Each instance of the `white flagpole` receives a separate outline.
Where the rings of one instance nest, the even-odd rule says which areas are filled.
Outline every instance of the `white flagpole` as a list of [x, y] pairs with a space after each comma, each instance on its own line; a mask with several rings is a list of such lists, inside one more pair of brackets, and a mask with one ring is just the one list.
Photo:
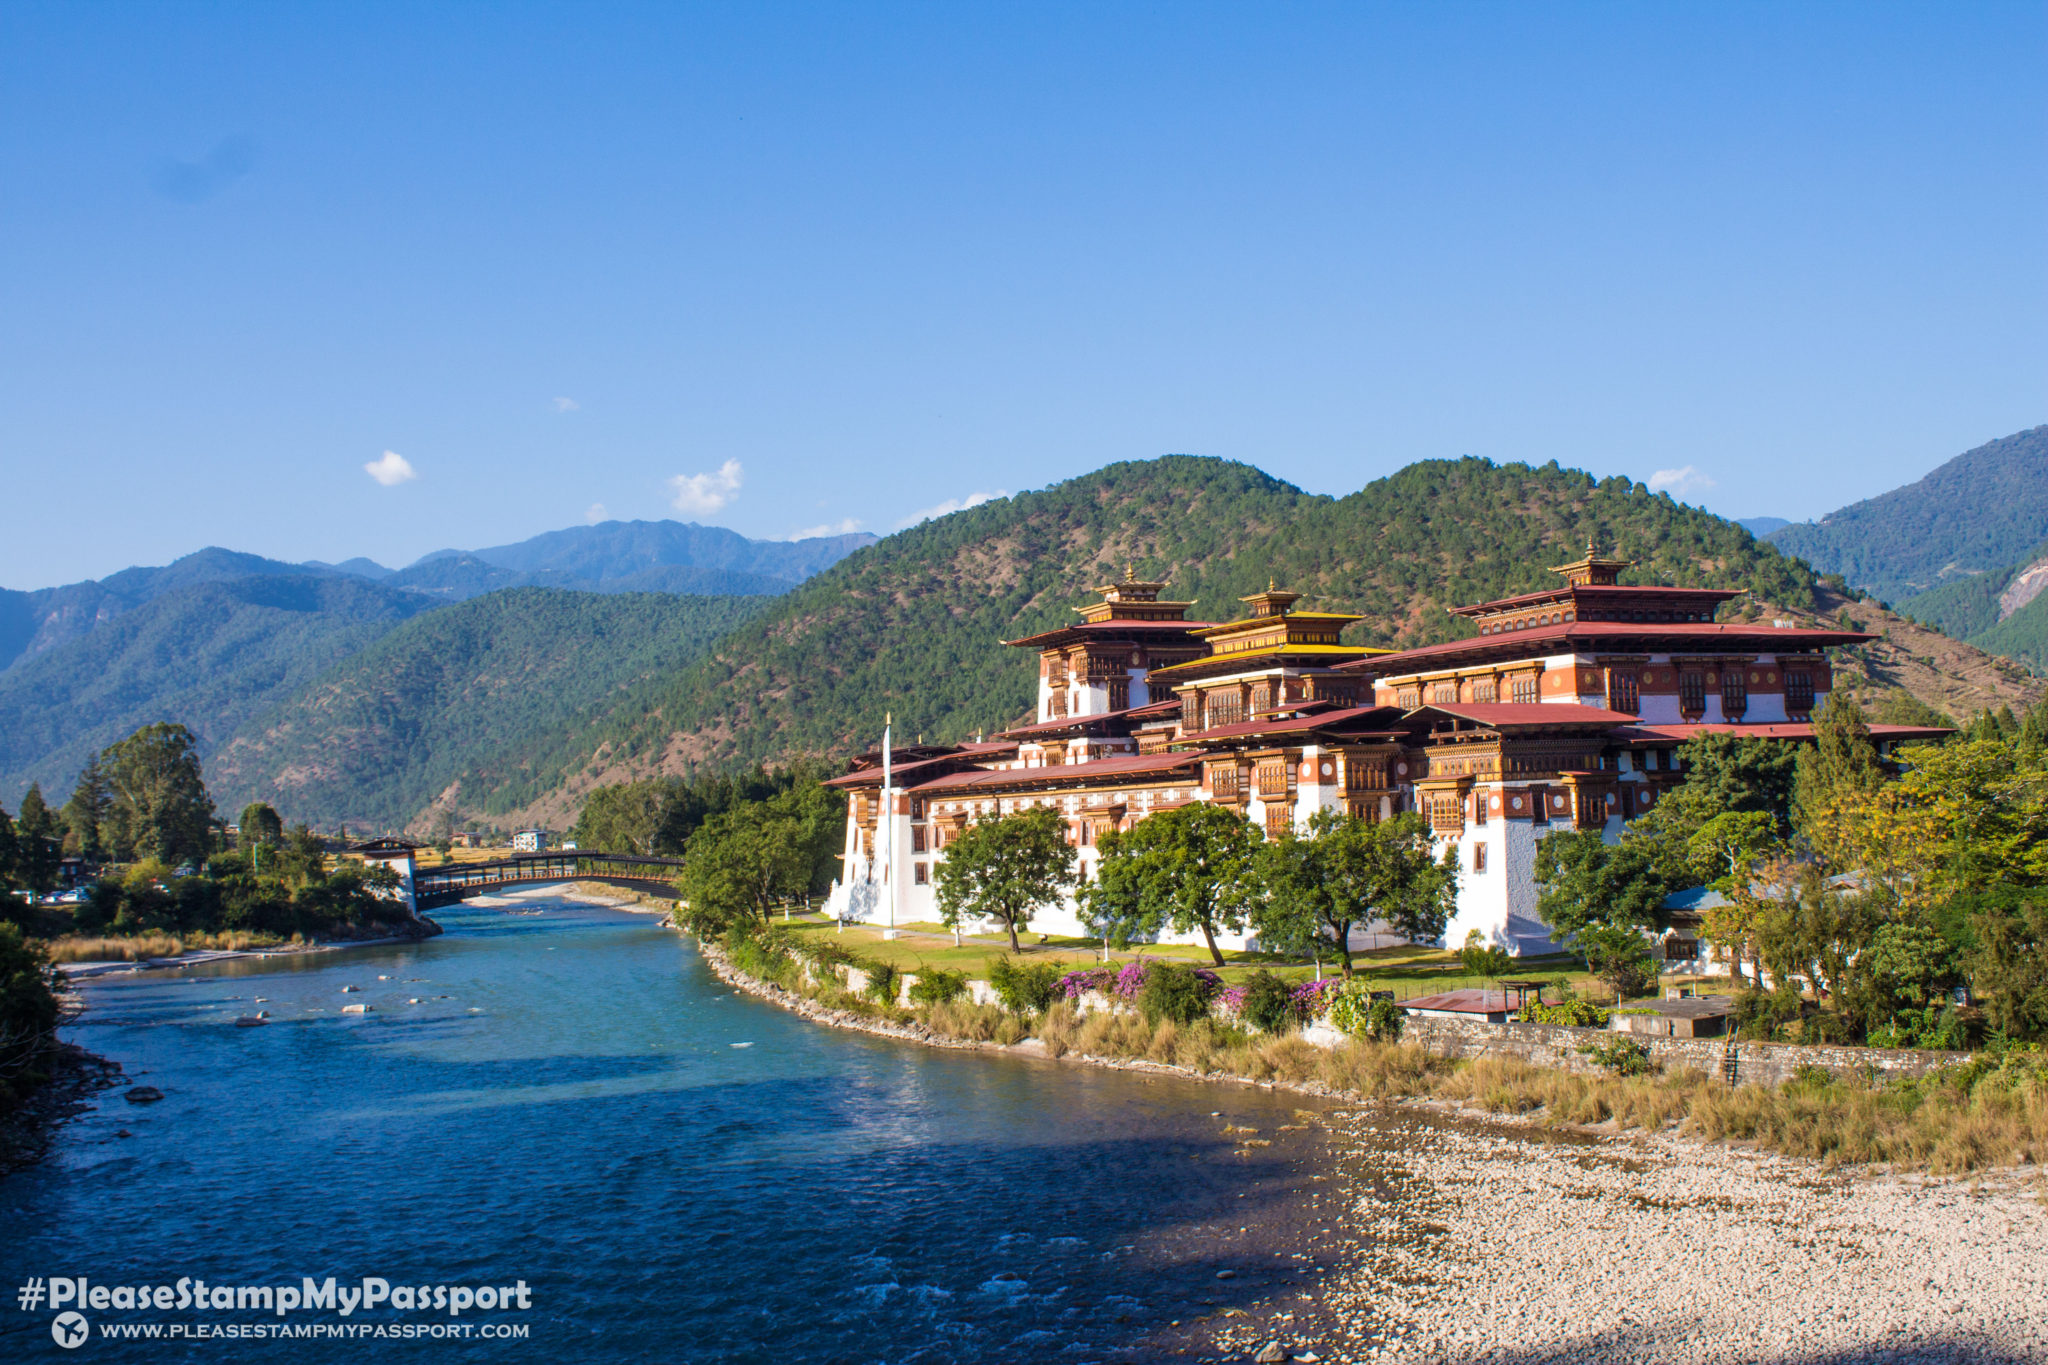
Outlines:
[[897, 880], [894, 874], [894, 806], [892, 750], [892, 715], [885, 713], [885, 730], [883, 740], [883, 784], [881, 808], [879, 815], [878, 836], [886, 829], [886, 835], [878, 838], [878, 851], [886, 848], [884, 871], [887, 918], [884, 937], [892, 940], [896, 937], [897, 909]]

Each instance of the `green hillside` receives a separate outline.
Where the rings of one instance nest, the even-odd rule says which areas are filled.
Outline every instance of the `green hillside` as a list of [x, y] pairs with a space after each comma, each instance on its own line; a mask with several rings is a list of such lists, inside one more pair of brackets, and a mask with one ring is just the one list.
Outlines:
[[210, 748], [301, 685], [432, 604], [412, 594], [345, 577], [264, 576], [176, 587], [0, 673], [0, 798], [10, 809], [33, 779], [61, 798], [88, 755], [149, 722], [182, 721]]
[[1772, 544], [1889, 602], [1898, 602], [1967, 575], [2001, 570], [2017, 563], [2048, 536], [2048, 426], [2039, 426], [1981, 446], [1954, 458], [1915, 483], [1841, 509], [1815, 523], [1787, 526], [1770, 535]]
[[1969, 643], [1988, 652], [2005, 656], [2026, 667], [2034, 673], [2048, 675], [2048, 594], [2042, 594], [2003, 621], [1970, 638]]
[[2000, 619], [1999, 597], [2020, 569], [2018, 564], [1945, 583], [1928, 592], [1907, 597], [1895, 604], [1897, 610], [1956, 639], [1970, 640], [1996, 626]]
[[1180, 456], [1112, 466], [1082, 478], [931, 521], [859, 551], [786, 596], [635, 710], [619, 706], [594, 732], [606, 741], [592, 766], [609, 774], [694, 763], [749, 763], [873, 742], [885, 711], [894, 711], [899, 734], [953, 739], [1010, 725], [1032, 707], [1033, 662], [998, 642], [1073, 620], [1072, 608], [1128, 561], [1199, 601], [1194, 615], [1226, 620], [1239, 610], [1237, 598], [1276, 581], [1308, 595], [1304, 607], [1358, 610], [1368, 618], [1351, 633], [1366, 644], [1421, 644], [1470, 631], [1444, 608], [1554, 583], [1546, 567], [1575, 557], [1590, 536], [1644, 562], [1636, 580], [1749, 587], [1781, 604], [1810, 602], [1812, 574], [1735, 525], [1619, 478], [1598, 482], [1582, 472], [1465, 460], [1417, 463], [1342, 500], [1308, 494], [1252, 468], [1215, 459]]
[[591, 750], [591, 717], [644, 707], [646, 695], [699, 657], [713, 640], [739, 626], [776, 600], [764, 597], [695, 597], [654, 594], [593, 594], [523, 587], [482, 596], [417, 617], [325, 672], [245, 726], [207, 762], [208, 781], [224, 808], [267, 799], [293, 819], [401, 828], [439, 799], [486, 812], [513, 809], [555, 784], [563, 768]]

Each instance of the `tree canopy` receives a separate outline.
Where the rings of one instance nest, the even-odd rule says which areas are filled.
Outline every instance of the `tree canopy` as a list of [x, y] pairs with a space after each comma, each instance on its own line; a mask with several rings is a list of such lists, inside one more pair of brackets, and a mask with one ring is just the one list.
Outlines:
[[1055, 903], [1074, 880], [1077, 855], [1065, 836], [1064, 823], [1052, 809], [1040, 807], [1024, 812], [973, 821], [948, 843], [936, 871], [937, 902], [944, 923], [954, 928], [971, 919], [993, 920], [1006, 927], [1012, 951], [1021, 951], [1018, 934], [1039, 910]]
[[1326, 935], [1339, 957], [1345, 976], [1353, 973], [1349, 939], [1352, 927], [1382, 920], [1413, 942], [1440, 940], [1454, 911], [1458, 878], [1455, 846], [1436, 856], [1428, 821], [1411, 811], [1380, 822], [1361, 819], [1331, 808], [1312, 815], [1305, 835], [1289, 831], [1259, 849], [1255, 879], [1258, 897], [1254, 920], [1262, 942], [1299, 951], [1319, 944]]
[[1152, 814], [1126, 831], [1103, 834], [1095, 879], [1080, 890], [1082, 914], [1095, 930], [1119, 949], [1167, 930], [1177, 933], [1201, 932], [1215, 965], [1224, 965], [1216, 934], [1242, 932], [1250, 906], [1244, 883], [1262, 836], [1253, 824], [1226, 808], [1207, 802], [1196, 802]]

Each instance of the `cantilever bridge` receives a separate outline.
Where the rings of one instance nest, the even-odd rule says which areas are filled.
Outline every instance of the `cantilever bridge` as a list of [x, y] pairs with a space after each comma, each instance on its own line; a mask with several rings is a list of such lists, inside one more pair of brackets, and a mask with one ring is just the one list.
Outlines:
[[518, 855], [488, 862], [454, 863], [414, 871], [413, 887], [416, 906], [422, 910], [453, 904], [478, 894], [507, 887], [569, 881], [594, 881], [646, 891], [673, 892], [672, 882], [684, 866], [679, 859], [562, 849], [554, 852]]

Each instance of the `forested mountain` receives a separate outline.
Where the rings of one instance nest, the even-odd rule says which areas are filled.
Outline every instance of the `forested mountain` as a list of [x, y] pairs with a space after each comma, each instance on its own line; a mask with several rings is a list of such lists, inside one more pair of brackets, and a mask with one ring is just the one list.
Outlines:
[[1181, 456], [1111, 466], [1094, 474], [925, 523], [858, 552], [782, 599], [635, 711], [617, 710], [584, 774], [638, 772], [839, 752], [874, 740], [884, 711], [894, 711], [899, 734], [954, 739], [1013, 723], [1033, 705], [1033, 661], [998, 642], [1074, 620], [1073, 608], [1128, 562], [1199, 601], [1194, 615], [1226, 620], [1241, 610], [1236, 599], [1275, 581], [1307, 595], [1303, 607], [1361, 611], [1367, 619], [1349, 634], [1364, 643], [1407, 645], [1450, 638], [1471, 628], [1444, 609], [1555, 582], [1546, 567], [1576, 557], [1589, 537], [1643, 562], [1635, 580], [1749, 587], [1777, 604], [1811, 604], [1812, 573], [1731, 523], [1620, 478], [1598, 481], [1581, 472], [1470, 460], [1417, 463], [1342, 500], [1309, 494], [1240, 463]]
[[1967, 576], [2011, 569], [2048, 537], [2048, 426], [2039, 426], [1983, 445], [1950, 460], [1916, 483], [1836, 511], [1817, 523], [1789, 525], [1769, 535], [1773, 544], [1894, 604]]
[[40, 780], [49, 791], [65, 791], [88, 755], [148, 723], [183, 721], [209, 746], [224, 742], [238, 728], [299, 686], [432, 604], [417, 595], [346, 577], [297, 575], [254, 576], [173, 588], [113, 617], [89, 634], [69, 639], [0, 673], [0, 801], [11, 807], [31, 780]]
[[323, 577], [334, 572], [315, 566], [300, 566], [214, 547], [191, 553], [164, 567], [129, 568], [100, 580], [29, 591], [0, 590], [0, 669], [84, 636], [111, 619], [179, 588], [257, 576]]
[[599, 584], [639, 575], [650, 569], [679, 566], [765, 576], [793, 583], [804, 580], [878, 538], [865, 532], [788, 541], [756, 541], [723, 528], [664, 521], [610, 521], [545, 533], [518, 543], [470, 552], [481, 561], [523, 573], [553, 572]]
[[593, 747], [592, 718], [645, 709], [649, 695], [702, 655], [712, 642], [771, 605], [773, 598], [580, 593], [520, 587], [418, 615], [323, 673], [248, 723], [207, 757], [208, 782], [225, 809], [262, 798], [297, 820], [366, 822], [381, 829], [429, 825], [434, 804], [474, 812], [503, 811], [534, 800]]
[[546, 587], [589, 592], [661, 592], [725, 595], [776, 595], [796, 586], [797, 580], [707, 566], [665, 565], [644, 568], [631, 574], [599, 581], [556, 570], [520, 570], [493, 563], [472, 554], [447, 554], [430, 558], [380, 579], [387, 586], [407, 588], [450, 603], [513, 587]]

